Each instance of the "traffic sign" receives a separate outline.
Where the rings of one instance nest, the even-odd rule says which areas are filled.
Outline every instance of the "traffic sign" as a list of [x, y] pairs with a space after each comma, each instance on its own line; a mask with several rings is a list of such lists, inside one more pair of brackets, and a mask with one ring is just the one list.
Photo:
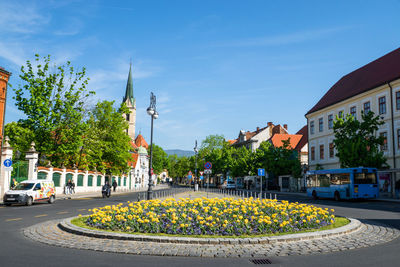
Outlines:
[[212, 167], [212, 166], [211, 162], [206, 162], [204, 166], [205, 169], [211, 169]]
[[200, 172], [200, 176], [202, 176], [204, 172], [200, 171], [199, 174]]
[[200, 179], [201, 180], [205, 179], [204, 178], [201, 174]]
[[188, 175], [190, 175], [191, 177], [192, 173], [191, 170], [190, 172], [189, 170]]
[[4, 170], [7, 171], [12, 171], [13, 169], [12, 165], [11, 167], [5, 167]]
[[258, 171], [258, 176], [265, 176], [265, 169], [263, 169], [259, 168]]
[[5, 159], [7, 160], [3, 160], [5, 161], [3, 162], [5, 167], [11, 167], [12, 163], [12, 160], [10, 159]]
[[212, 172], [212, 170], [210, 169], [206, 169], [205, 171], [204, 169], [204, 174], [211, 174]]

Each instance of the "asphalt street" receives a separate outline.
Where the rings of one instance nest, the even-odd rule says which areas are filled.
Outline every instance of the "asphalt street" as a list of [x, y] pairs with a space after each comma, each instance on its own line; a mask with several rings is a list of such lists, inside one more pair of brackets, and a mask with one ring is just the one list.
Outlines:
[[[137, 200], [137, 193], [129, 193], [122, 195], [115, 195], [108, 199], [101, 198], [99, 192], [99, 197], [95, 197], [76, 199], [57, 200], [54, 204], [36, 204], [32, 206], [0, 206], [0, 266], [115, 266], [211, 266], [255, 266], [249, 259], [241, 258], [217, 258], [177, 257], [145, 256], [120, 254], [54, 247], [35, 242], [23, 236], [20, 230], [25, 227], [49, 220], [65, 218], [88, 213], [88, 209], [105, 205]], [[340, 252], [302, 256], [273, 257], [267, 258], [273, 263], [268, 266], [400, 266], [400, 238], [391, 242], [367, 248], [357, 249]], [[301, 196], [278, 194], [278, 199], [314, 204], [323, 207], [334, 208], [337, 215], [355, 218], [364, 221], [382, 223], [400, 229], [400, 203], [376, 201], [347, 201], [337, 202], [330, 200], [319, 200], [315, 201], [309, 198]]]

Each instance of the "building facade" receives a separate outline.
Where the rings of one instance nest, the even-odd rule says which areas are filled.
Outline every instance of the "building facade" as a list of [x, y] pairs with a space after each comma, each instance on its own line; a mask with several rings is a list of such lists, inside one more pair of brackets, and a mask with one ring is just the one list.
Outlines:
[[[306, 115], [308, 127], [309, 149], [309, 164], [310, 170], [315, 170], [318, 166], [325, 169], [340, 168], [339, 159], [335, 156], [336, 152], [333, 142], [334, 138], [333, 127], [333, 122], [337, 116], [343, 116], [350, 114], [361, 120], [361, 111], [366, 112], [372, 111], [383, 119], [384, 123], [375, 134], [385, 137], [385, 143], [381, 148], [391, 169], [396, 169], [400, 167], [400, 48], [399, 48], [368, 64], [344, 76], [334, 85], [330, 89]], [[396, 180], [394, 175], [389, 182], [390, 188], [386, 189], [394, 192]]]
[[228, 141], [234, 146], [237, 147], [245, 146], [246, 148], [251, 149], [253, 153], [258, 149], [262, 142], [267, 141], [275, 134], [288, 134], [286, 123], [283, 126], [279, 125], [275, 125], [271, 122], [268, 122], [266, 127], [261, 128], [257, 127], [255, 131], [246, 131], [242, 130], [240, 131], [237, 139]]
[[7, 89], [8, 82], [11, 75], [12, 74], [4, 69], [5, 68], [0, 67], [0, 132], [1, 130], [0, 139], [2, 142], [3, 138], [3, 134], [5, 114], [6, 105]]

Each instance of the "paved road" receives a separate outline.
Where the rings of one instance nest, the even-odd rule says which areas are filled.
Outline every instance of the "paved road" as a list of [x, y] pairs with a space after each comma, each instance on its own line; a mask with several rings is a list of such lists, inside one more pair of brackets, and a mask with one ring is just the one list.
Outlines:
[[[64, 218], [87, 213], [87, 209], [137, 199], [137, 192], [124, 195], [113, 196], [109, 199], [91, 198], [64, 200], [58, 200], [53, 205], [45, 204], [39, 204], [28, 207], [24, 206], [0, 207], [0, 266], [109, 266], [113, 265], [124, 266], [219, 266], [256, 266], [247, 259], [242, 258], [234, 259], [193, 258], [189, 257], [165, 257], [141, 256], [106, 253], [84, 250], [68, 249], [49, 246], [32, 241], [22, 236], [21, 229], [34, 224], [52, 219]], [[302, 256], [272, 257], [268, 259], [276, 266], [399, 266], [400, 260], [400, 238], [394, 241], [373, 247], [333, 253]], [[323, 207], [334, 208], [337, 214], [371, 222], [384, 223], [400, 229], [400, 203], [374, 201], [354, 202], [336, 202], [328, 200], [320, 200], [316, 201], [300, 196], [278, 195], [279, 199], [316, 204]]]

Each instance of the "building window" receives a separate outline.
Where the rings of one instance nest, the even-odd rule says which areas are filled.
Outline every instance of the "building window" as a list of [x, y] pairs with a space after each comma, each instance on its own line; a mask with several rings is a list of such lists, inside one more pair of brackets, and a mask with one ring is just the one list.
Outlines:
[[363, 104], [364, 108], [364, 114], [368, 114], [371, 110], [370, 109], [370, 102], [368, 102], [370, 101], [366, 102]]
[[319, 121], [319, 132], [322, 132], [323, 130], [323, 118], [320, 118]]
[[328, 128], [331, 129], [333, 128], [333, 114], [329, 114], [331, 115], [328, 115]]
[[396, 110], [400, 110], [400, 91], [397, 91], [396, 94]]
[[356, 106], [354, 106], [350, 108], [350, 113], [355, 119], [356, 117]]
[[324, 145], [320, 145], [320, 158], [321, 160], [324, 159]]
[[387, 137], [387, 132], [382, 132], [381, 134], [380, 132], [380, 137], [381, 135], [384, 139], [384, 142], [382, 146], [381, 144], [381, 151], [385, 151], [388, 150]]
[[129, 121], [130, 121], [130, 114], [126, 114], [126, 120]]
[[329, 157], [332, 158], [334, 157], [334, 143], [329, 143]]
[[398, 128], [397, 133], [398, 147], [400, 150], [400, 128], [399, 130]]
[[386, 100], [385, 96], [381, 97], [379, 99], [379, 115], [384, 114], [386, 114]]
[[338, 117], [341, 118], [343, 118], [343, 111], [339, 111], [338, 113]]
[[311, 147], [311, 160], [314, 161], [315, 159], [315, 147]]
[[314, 121], [311, 121], [310, 124], [310, 134], [314, 134]]

